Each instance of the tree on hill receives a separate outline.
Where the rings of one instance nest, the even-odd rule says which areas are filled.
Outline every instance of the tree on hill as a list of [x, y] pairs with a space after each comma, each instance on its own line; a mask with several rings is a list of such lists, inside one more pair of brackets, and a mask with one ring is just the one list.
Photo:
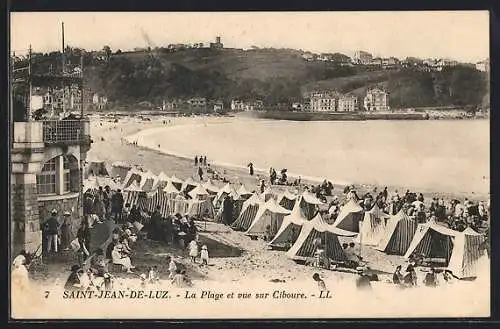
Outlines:
[[108, 61], [109, 63], [109, 60], [111, 56], [112, 52], [110, 47], [107, 45], [106, 44], [103, 48], [103, 51], [105, 55], [107, 63]]

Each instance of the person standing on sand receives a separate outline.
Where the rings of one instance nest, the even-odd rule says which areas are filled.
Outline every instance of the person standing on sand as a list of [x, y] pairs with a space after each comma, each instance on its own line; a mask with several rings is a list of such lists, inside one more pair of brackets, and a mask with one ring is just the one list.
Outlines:
[[67, 250], [71, 249], [69, 248], [71, 241], [71, 223], [70, 212], [66, 211], [63, 216], [63, 220], [60, 227], [61, 235], [61, 247], [63, 250]]
[[254, 164], [250, 162], [248, 165], [249, 169], [249, 173], [252, 177], [254, 173], [253, 165]]
[[207, 166], [207, 159], [206, 154], [203, 159], [203, 165], [206, 166]]
[[325, 282], [321, 279], [319, 274], [318, 273], [314, 273], [312, 279], [317, 282], [320, 292], [325, 291], [327, 291], [327, 288]]
[[197, 166], [198, 164], [198, 156], [195, 156], [194, 161], [194, 165]]
[[264, 193], [266, 185], [265, 187], [265, 180], [263, 179], [262, 178], [260, 186], [260, 190], [261, 194]]
[[198, 174], [200, 178], [200, 181], [203, 181], [203, 174], [204, 174], [201, 166], [199, 167], [198, 168]]

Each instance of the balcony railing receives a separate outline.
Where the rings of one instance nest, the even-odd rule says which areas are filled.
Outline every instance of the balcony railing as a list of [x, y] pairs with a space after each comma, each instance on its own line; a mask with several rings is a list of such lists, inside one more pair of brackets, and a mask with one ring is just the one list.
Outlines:
[[73, 144], [80, 143], [90, 136], [89, 129], [89, 120], [48, 120], [43, 122], [43, 139], [44, 143], [49, 144], [55, 144], [60, 143]]

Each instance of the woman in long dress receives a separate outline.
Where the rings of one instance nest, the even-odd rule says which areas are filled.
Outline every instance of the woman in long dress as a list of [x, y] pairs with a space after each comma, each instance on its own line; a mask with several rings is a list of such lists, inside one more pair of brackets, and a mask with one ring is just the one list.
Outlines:
[[12, 285], [13, 290], [15, 289], [16, 292], [24, 292], [28, 290], [30, 281], [29, 283], [28, 271], [26, 267], [26, 253], [24, 250], [13, 260], [13, 267], [11, 275]]
[[198, 255], [198, 246], [196, 241], [194, 240], [192, 240], [189, 244], [189, 256], [191, 257], [191, 261], [194, 263], [196, 263], [196, 258]]
[[71, 239], [71, 227], [70, 214], [69, 212], [65, 212], [63, 217], [63, 221], [60, 227], [61, 233], [61, 246], [63, 250], [69, 250], [70, 244], [72, 240]]
[[131, 263], [130, 257], [129, 257], [123, 253], [122, 252], [123, 247], [122, 244], [117, 244], [114, 248], [112, 252], [112, 260], [113, 264], [122, 265], [126, 272], [129, 273], [134, 273], [130, 270], [134, 268]]

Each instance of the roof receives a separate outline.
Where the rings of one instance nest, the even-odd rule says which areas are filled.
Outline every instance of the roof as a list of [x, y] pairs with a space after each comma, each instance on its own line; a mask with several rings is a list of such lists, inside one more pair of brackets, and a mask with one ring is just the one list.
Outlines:
[[163, 190], [163, 192], [169, 193], [173, 193], [178, 194], [179, 192], [179, 190], [173, 185], [172, 181], [169, 181]]
[[206, 189], [200, 185], [197, 185], [193, 190], [188, 193], [190, 196], [194, 198], [199, 195], [206, 195], [210, 194], [206, 191]]
[[242, 183], [240, 187], [237, 191], [238, 194], [241, 195], [248, 195], [253, 194], [247, 190], [243, 184]]
[[310, 192], [306, 191], [304, 191], [302, 195], [302, 199], [308, 203], [312, 204], [321, 205], [324, 203], [322, 202], [312, 194]]
[[219, 188], [215, 185], [213, 184], [212, 180], [209, 179], [206, 183], [202, 184], [202, 185], [206, 190], [214, 192], [219, 192]]

